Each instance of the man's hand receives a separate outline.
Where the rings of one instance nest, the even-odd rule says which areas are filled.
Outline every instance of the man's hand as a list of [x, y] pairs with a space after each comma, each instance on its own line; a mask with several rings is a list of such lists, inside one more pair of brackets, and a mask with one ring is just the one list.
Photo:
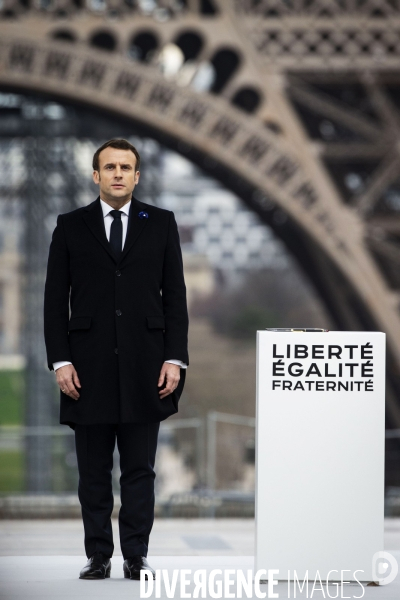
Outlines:
[[55, 371], [57, 382], [62, 392], [76, 400], [80, 397], [77, 388], [82, 388], [76, 371], [72, 364], [70, 364], [59, 368]]
[[164, 362], [161, 369], [159, 378], [158, 383], [158, 387], [162, 387], [165, 381], [166, 386], [159, 391], [160, 398], [164, 398], [175, 390], [178, 385], [180, 378], [180, 366], [170, 363]]

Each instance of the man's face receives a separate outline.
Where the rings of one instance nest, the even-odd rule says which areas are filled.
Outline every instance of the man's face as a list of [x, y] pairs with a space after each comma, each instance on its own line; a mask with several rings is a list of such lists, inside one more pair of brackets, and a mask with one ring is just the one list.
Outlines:
[[132, 151], [108, 147], [99, 154], [99, 171], [93, 171], [93, 181], [100, 186], [100, 196], [106, 201], [128, 201], [131, 197], [133, 190], [138, 182], [140, 173], [136, 170], [136, 157]]

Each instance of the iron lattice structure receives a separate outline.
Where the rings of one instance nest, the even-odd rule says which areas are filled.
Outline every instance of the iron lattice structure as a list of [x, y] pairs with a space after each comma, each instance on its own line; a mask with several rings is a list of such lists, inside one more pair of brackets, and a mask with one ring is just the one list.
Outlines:
[[378, 329], [387, 332], [389, 373], [388, 400], [388, 426], [400, 429], [400, 274], [400, 109], [400, 0], [166, 0], [155, 2], [136, 0], [3, 0], [0, 12], [0, 88], [36, 92], [67, 102], [78, 103], [122, 116], [169, 147], [187, 156], [238, 194], [284, 241], [313, 281], [339, 329]]

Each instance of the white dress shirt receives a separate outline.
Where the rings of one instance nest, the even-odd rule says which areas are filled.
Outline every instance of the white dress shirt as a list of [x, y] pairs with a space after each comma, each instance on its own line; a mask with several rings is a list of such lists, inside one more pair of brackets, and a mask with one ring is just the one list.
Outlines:
[[[103, 213], [106, 236], [109, 242], [110, 237], [110, 233], [111, 225], [114, 219], [110, 212], [114, 209], [108, 204], [101, 199], [100, 198], [100, 202]], [[122, 249], [125, 243], [127, 233], [129, 213], [131, 203], [131, 199], [129, 202], [124, 205], [121, 209], [119, 209], [122, 214], [121, 216], [122, 226]], [[58, 361], [53, 363], [53, 367], [54, 371], [61, 367], [65, 366], [72, 363], [69, 361]], [[179, 360], [172, 359], [164, 362], [166, 362], [178, 365], [182, 368], [187, 368], [187, 364], [186, 364]]]

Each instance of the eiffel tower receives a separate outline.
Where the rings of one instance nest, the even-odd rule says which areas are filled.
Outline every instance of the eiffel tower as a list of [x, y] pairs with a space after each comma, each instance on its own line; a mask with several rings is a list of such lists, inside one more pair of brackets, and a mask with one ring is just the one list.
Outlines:
[[0, 9], [0, 89], [42, 94], [124, 117], [139, 125], [144, 132], [196, 163], [235, 192], [280, 237], [312, 281], [339, 330], [381, 330], [387, 333], [388, 353], [387, 426], [400, 429], [400, 0], [3, 0]]

